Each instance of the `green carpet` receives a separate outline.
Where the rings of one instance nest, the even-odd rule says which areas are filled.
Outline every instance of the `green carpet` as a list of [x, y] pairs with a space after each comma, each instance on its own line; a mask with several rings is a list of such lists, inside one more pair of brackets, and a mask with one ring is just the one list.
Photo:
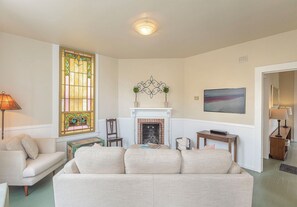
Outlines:
[[24, 190], [23, 187], [11, 186], [9, 187], [10, 199], [10, 207], [54, 207], [54, 195], [53, 193], [52, 174], [51, 174], [46, 177], [31, 187], [29, 187], [29, 195], [27, 198], [24, 194]]

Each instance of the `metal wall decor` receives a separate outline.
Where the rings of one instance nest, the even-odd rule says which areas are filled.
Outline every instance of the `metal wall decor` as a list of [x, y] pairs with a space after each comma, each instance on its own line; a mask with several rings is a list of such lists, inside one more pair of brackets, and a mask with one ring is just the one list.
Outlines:
[[159, 93], [161, 93], [163, 92], [163, 88], [167, 86], [166, 85], [165, 83], [161, 81], [159, 82], [152, 77], [154, 76], [151, 76], [150, 79], [146, 80], [147, 81], [142, 81], [138, 83], [137, 84], [138, 89], [139, 87], [139, 92], [145, 93], [151, 97], [149, 98], [153, 98], [153, 96]]

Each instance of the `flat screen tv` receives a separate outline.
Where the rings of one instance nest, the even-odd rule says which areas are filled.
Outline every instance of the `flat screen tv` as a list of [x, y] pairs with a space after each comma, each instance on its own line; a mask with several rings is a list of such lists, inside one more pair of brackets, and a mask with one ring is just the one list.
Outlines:
[[225, 88], [223, 89], [210, 89], [204, 90], [204, 111], [207, 112], [215, 112], [228, 113], [232, 113], [245, 114], [246, 108], [246, 88]]

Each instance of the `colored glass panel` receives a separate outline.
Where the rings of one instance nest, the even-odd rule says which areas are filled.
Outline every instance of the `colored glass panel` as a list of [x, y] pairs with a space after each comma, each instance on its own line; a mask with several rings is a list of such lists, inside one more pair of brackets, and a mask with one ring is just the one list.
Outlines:
[[95, 60], [94, 55], [84, 53], [66, 49], [62, 49], [60, 59], [61, 57], [61, 65], [60, 72], [61, 70], [60, 97], [60, 135], [62, 136], [81, 133], [90, 132], [94, 131], [95, 122], [94, 121], [94, 88], [95, 70], [94, 72]]

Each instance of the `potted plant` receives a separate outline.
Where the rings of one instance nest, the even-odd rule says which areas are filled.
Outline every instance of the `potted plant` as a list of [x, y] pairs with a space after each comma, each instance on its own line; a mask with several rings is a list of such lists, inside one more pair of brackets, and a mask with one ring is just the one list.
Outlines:
[[167, 108], [168, 106], [168, 104], [167, 95], [169, 91], [169, 87], [165, 86], [163, 87], [163, 91], [165, 94], [165, 98], [164, 107]]
[[139, 90], [140, 91], [138, 86], [134, 86], [133, 89], [134, 94], [135, 92], [135, 96], [134, 107], [138, 107], [137, 94], [138, 92], [139, 94]]

